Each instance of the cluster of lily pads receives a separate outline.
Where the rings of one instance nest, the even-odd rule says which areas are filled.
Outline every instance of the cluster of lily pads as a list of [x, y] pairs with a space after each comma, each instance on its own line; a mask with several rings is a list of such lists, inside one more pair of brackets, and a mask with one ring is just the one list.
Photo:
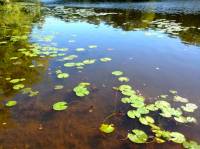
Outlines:
[[14, 91], [15, 90], [19, 90], [25, 87], [25, 85], [20, 82], [26, 81], [25, 80], [25, 78], [17, 78], [19, 79], [15, 78], [17, 79], [11, 79], [10, 77], [5, 79], [10, 82], [13, 86]]
[[[182, 123], [196, 123], [197, 121], [194, 117], [188, 116], [184, 116], [184, 112], [188, 112], [190, 113], [195, 111], [198, 107], [197, 105], [193, 103], [189, 103], [189, 100], [180, 96], [177, 95], [177, 91], [170, 90], [171, 95], [172, 93], [173, 100], [174, 102], [178, 102], [183, 104], [185, 104], [180, 107], [176, 108], [172, 107], [170, 103], [165, 100], [169, 100], [168, 95], [162, 95], [158, 97], [161, 99], [157, 99], [154, 103], [145, 103], [145, 97], [144, 97], [140, 95], [134, 90], [132, 86], [124, 84], [118, 87], [114, 87], [113, 89], [120, 92], [125, 97], [122, 97], [121, 102], [125, 104], [129, 104], [132, 109], [127, 112], [127, 116], [132, 119], [137, 120], [143, 125], [148, 126], [151, 130], [154, 135], [153, 141], [159, 143], [163, 143], [167, 141], [171, 141], [177, 143], [182, 144], [184, 148], [191, 149], [196, 149], [200, 148], [200, 145], [194, 141], [187, 140], [185, 136], [182, 133], [178, 132], [173, 132], [166, 130], [162, 128], [155, 123], [157, 123], [152, 116], [149, 116], [153, 113], [158, 114], [163, 117], [166, 118], [172, 118], [176, 121]], [[135, 143], [148, 143], [149, 138], [147, 133], [145, 131], [137, 129], [133, 129], [132, 131], [128, 133], [127, 138], [131, 141]], [[115, 124], [108, 124], [104, 123], [100, 126], [99, 130], [105, 133], [110, 133], [114, 131], [115, 130], [114, 125]], [[120, 76], [124, 74], [123, 72], [119, 71], [113, 71], [112, 74], [116, 76]]]
[[73, 90], [77, 96], [82, 97], [88, 95], [89, 95], [90, 92], [87, 87], [91, 84], [87, 82], [81, 82], [83, 83], [79, 83]]

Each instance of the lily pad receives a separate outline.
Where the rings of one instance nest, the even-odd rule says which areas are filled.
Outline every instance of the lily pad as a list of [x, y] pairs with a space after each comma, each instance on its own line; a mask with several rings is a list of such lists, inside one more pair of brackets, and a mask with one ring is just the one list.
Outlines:
[[76, 55], [70, 55], [68, 56], [63, 58], [63, 60], [73, 60], [79, 56]]
[[171, 132], [170, 135], [171, 136], [170, 140], [176, 143], [180, 143], [180, 144], [186, 141], [185, 136], [182, 134], [178, 132]]
[[94, 59], [87, 59], [82, 62], [85, 64], [91, 64], [95, 63], [96, 60]]
[[76, 51], [81, 52], [81, 51], [85, 51], [85, 48], [77, 48]]
[[131, 131], [134, 133], [128, 133], [128, 136], [126, 136], [130, 139], [129, 140], [135, 143], [145, 143], [146, 142], [148, 138], [147, 134], [143, 131], [138, 129], [135, 129]]
[[80, 84], [73, 89], [73, 90], [76, 94], [77, 96], [82, 97], [88, 95], [89, 95], [90, 92], [89, 91], [86, 86], [89, 86], [87, 85], [82, 83], [82, 85], [80, 82]]
[[62, 88], [65, 86], [62, 85], [57, 85], [53, 88], [56, 90], [64, 89]]
[[24, 88], [24, 84], [17, 84], [13, 86], [13, 88], [14, 90], [18, 90]]
[[101, 124], [100, 128], [98, 129], [101, 131], [105, 133], [111, 133], [115, 130], [114, 125], [115, 124]]
[[133, 118], [133, 119], [137, 117], [137, 118], [141, 117], [141, 115], [138, 111], [134, 110], [129, 110], [127, 113], [127, 114], [129, 118]]
[[9, 101], [5, 104], [7, 107], [12, 107], [16, 105], [17, 103], [17, 101], [11, 100]]
[[177, 102], [187, 103], [188, 101], [189, 100], [180, 96], [174, 96], [174, 101]]
[[61, 111], [67, 109], [68, 107], [68, 103], [63, 101], [59, 102], [55, 102], [57, 103], [53, 104], [53, 109], [57, 111]]
[[67, 67], [72, 67], [76, 66], [76, 63], [70, 62], [72, 63], [65, 63], [64, 66]]
[[116, 76], [120, 76], [124, 74], [123, 73], [122, 71], [113, 71], [112, 74]]
[[200, 146], [197, 142], [193, 141], [187, 141], [183, 142], [183, 144], [184, 148], [189, 149], [200, 149]]
[[111, 58], [107, 57], [103, 58], [100, 58], [100, 61], [103, 62], [108, 62], [112, 60]]
[[117, 79], [121, 82], [128, 82], [129, 80], [129, 78], [125, 77], [120, 77]]
[[89, 45], [88, 47], [91, 49], [96, 48], [97, 48], [97, 45]]
[[67, 73], [59, 73], [57, 76], [57, 78], [61, 79], [62, 78], [68, 78], [69, 76], [69, 74]]
[[191, 103], [187, 103], [185, 106], [181, 106], [182, 109], [187, 112], [193, 112], [199, 107], [195, 104]]

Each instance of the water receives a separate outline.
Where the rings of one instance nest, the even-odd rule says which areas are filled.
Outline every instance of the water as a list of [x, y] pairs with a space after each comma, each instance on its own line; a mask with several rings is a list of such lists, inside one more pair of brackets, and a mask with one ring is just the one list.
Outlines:
[[[199, 91], [200, 85], [200, 71], [199, 67], [200, 61], [200, 24], [199, 20], [200, 14], [196, 12], [186, 13], [182, 12], [174, 13], [168, 10], [169, 14], [157, 11], [142, 11], [138, 9], [119, 9], [101, 8], [89, 9], [65, 7], [65, 13], [61, 12], [64, 8], [59, 8], [45, 11], [45, 15], [39, 11], [44, 8], [34, 6], [28, 14], [23, 7], [14, 5], [11, 9], [1, 10], [0, 23], [0, 57], [0, 132], [0, 147], [4, 149], [22, 148], [33, 149], [55, 148], [64, 149], [91, 149], [95, 148], [100, 149], [106, 148], [111, 149], [152, 148], [161, 148], [165, 149], [170, 148], [182, 148], [182, 146], [171, 142], [168, 142], [163, 144], [151, 143], [139, 145], [132, 143], [126, 138], [127, 133], [136, 128], [149, 131], [148, 127], [144, 127], [136, 120], [131, 119], [126, 116], [127, 110], [132, 108], [130, 106], [121, 102], [121, 94], [113, 91], [112, 87], [127, 83], [120, 83], [115, 76], [111, 75], [112, 70], [122, 70], [130, 80], [127, 84], [131, 85], [145, 97], [147, 103], [154, 102], [154, 98], [162, 94], [169, 94], [168, 90], [173, 89], [178, 91], [178, 95], [189, 99], [190, 102], [200, 105], [200, 95]], [[188, 140], [194, 140], [200, 143], [199, 124], [195, 124], [191, 123], [187, 124], [175, 123], [173, 118], [167, 119], [154, 115], [157, 124], [166, 130], [182, 132]], [[32, 57], [22, 54], [18, 49], [25, 48], [29, 49], [34, 44], [39, 44], [41, 47], [48, 46], [60, 48], [68, 48], [68, 51], [58, 50], [57, 54], [64, 54], [53, 57], [49, 53], [45, 56], [41, 57], [44, 53], [38, 56]], [[84, 67], [83, 71], [76, 68], [68, 68], [63, 65], [68, 61], [61, 61], [62, 58], [74, 53], [78, 58], [72, 61], [77, 62], [90, 58], [96, 59], [96, 63]], [[39, 91], [38, 95], [31, 97], [26, 94], [22, 94], [22, 90], [14, 90], [12, 85], [7, 78], [25, 78], [26, 80], [21, 82], [26, 86], [32, 88], [32, 91]], [[82, 98], [76, 96], [72, 90], [79, 82], [90, 82], [90, 94]], [[117, 130], [111, 134], [104, 134], [98, 130], [101, 123], [113, 112], [117, 112], [118, 114], [105, 121], [108, 123], [113, 123]], [[57, 112], [52, 109], [52, 105], [58, 101], [68, 101], [69, 107], [66, 111]], [[57, 79], [56, 70], [61, 70], [71, 75], [66, 79]], [[9, 100], [17, 100], [17, 105], [11, 108], [5, 107], [5, 103]], [[198, 109], [193, 113], [189, 114], [196, 118], [199, 123], [200, 117], [200, 110]], [[112, 61], [104, 63], [98, 60], [104, 57], [111, 57]], [[13, 36], [26, 36], [29, 38], [13, 40]], [[60, 90], [54, 90], [54, 86], [59, 84], [65, 87]], [[85, 48], [86, 50], [78, 53], [75, 48]], [[87, 47], [90, 45], [97, 45], [97, 48], [91, 49]]]

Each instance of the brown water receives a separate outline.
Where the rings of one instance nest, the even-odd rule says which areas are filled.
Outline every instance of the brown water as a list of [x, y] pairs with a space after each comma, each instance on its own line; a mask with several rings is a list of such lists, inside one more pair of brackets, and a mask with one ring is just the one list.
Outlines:
[[[134, 128], [144, 129], [148, 131], [148, 127], [144, 127], [136, 120], [129, 119], [126, 115], [127, 110], [131, 108], [120, 101], [121, 95], [112, 90], [112, 86], [119, 86], [121, 83], [110, 73], [115, 70], [121, 70], [131, 80], [127, 83], [133, 86], [145, 97], [147, 102], [152, 102], [154, 98], [162, 94], [167, 94], [170, 89], [177, 90], [179, 95], [189, 99], [193, 103], [200, 106], [200, 46], [200, 14], [196, 13], [185, 14], [179, 13], [164, 13], [133, 10], [109, 9], [101, 9], [65, 8], [72, 13], [62, 14], [49, 11], [44, 14], [40, 12], [41, 7], [35, 6], [27, 13], [23, 6], [14, 5], [0, 11], [0, 105], [0, 148], [5, 149], [109, 149], [115, 149], [152, 148], [159, 149], [178, 148], [182, 148], [182, 146], [171, 142], [162, 144], [152, 143], [141, 145], [131, 143], [126, 137], [127, 133]], [[173, 119], [170, 120], [154, 115], [158, 125], [171, 131], [180, 131], [189, 139], [194, 140], [200, 143], [200, 124], [185, 124], [175, 123]], [[46, 56], [37, 56], [33, 57], [27, 56], [18, 51], [18, 49], [25, 48], [29, 48], [34, 42], [42, 46], [48, 46], [60, 48], [68, 48], [68, 51], [57, 51], [64, 54], [56, 57]], [[79, 55], [75, 62], [90, 58], [98, 60], [94, 64], [86, 66], [82, 71], [75, 68], [67, 68], [62, 65], [66, 62], [60, 61], [63, 57], [72, 54]], [[13, 90], [12, 85], [6, 78], [23, 78], [27, 79], [23, 83], [26, 87], [30, 87], [35, 91], [39, 91], [38, 95], [30, 97], [19, 90]], [[81, 98], [76, 96], [72, 90], [79, 82], [91, 82], [90, 93], [88, 96]], [[115, 124], [116, 130], [113, 134], [103, 134], [98, 128], [105, 118], [114, 112], [120, 113], [110, 118], [106, 122]], [[70, 104], [67, 110], [59, 112], [53, 111], [52, 106], [56, 101], [66, 101]], [[69, 73], [70, 77], [66, 79], [58, 79], [55, 72], [58, 68], [63, 71]], [[17, 105], [11, 108], [4, 107], [4, 104], [10, 99], [18, 101]], [[103, 57], [111, 57], [112, 61], [105, 63], [98, 61]], [[200, 122], [200, 110], [198, 109], [192, 115]], [[26, 35], [28, 38], [12, 41], [12, 37]], [[59, 84], [65, 87], [61, 90], [54, 90], [54, 86]], [[75, 48], [85, 48], [86, 50], [78, 53]], [[96, 45], [99, 47], [92, 49], [88, 48], [89, 45]], [[169, 28], [175, 26], [177, 28]]]

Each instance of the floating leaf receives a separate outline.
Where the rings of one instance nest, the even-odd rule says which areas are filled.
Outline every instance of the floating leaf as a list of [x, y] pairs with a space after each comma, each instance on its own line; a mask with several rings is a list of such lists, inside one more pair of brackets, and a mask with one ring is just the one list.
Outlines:
[[95, 63], [96, 60], [94, 59], [86, 59], [88, 60], [84, 60], [83, 63], [86, 64], [91, 64]]
[[112, 74], [116, 76], [120, 76], [124, 74], [123, 73], [122, 71], [113, 71]]
[[168, 107], [166, 108], [170, 107], [170, 103], [166, 102], [168, 101], [161, 100], [159, 100], [155, 102], [155, 106], [158, 108], [162, 108], [160, 109], [165, 108]]
[[145, 143], [146, 142], [148, 138], [147, 134], [143, 131], [138, 129], [134, 129], [133, 131], [132, 129], [133, 135], [132, 133], [128, 133], [128, 136], [126, 136], [130, 139], [129, 140], [135, 143]]
[[89, 45], [88, 47], [92, 49], [93, 48], [97, 48], [97, 45]]
[[166, 99], [168, 96], [169, 95], [160, 95], [160, 97]]
[[77, 96], [82, 97], [88, 95], [89, 95], [90, 91], [89, 93], [89, 90], [85, 87], [89, 85], [85, 83], [80, 83], [80, 84], [73, 89], [73, 90], [76, 94]]
[[193, 112], [199, 107], [195, 104], [191, 103], [187, 103], [185, 106], [181, 106], [182, 109], [187, 112]]
[[64, 66], [67, 67], [72, 67], [76, 66], [76, 63], [72, 63], [74, 62], [70, 63], [65, 63]]
[[189, 100], [180, 96], [174, 96], [174, 101], [177, 102], [187, 103], [188, 101]]
[[57, 85], [53, 88], [56, 90], [64, 89], [62, 88], [65, 86], [62, 85]]
[[103, 62], [108, 62], [112, 60], [111, 58], [106, 57], [104, 58], [100, 58], [100, 61]]
[[24, 88], [24, 84], [17, 84], [13, 86], [13, 88], [14, 90], [18, 90]]
[[178, 132], [171, 132], [170, 135], [171, 136], [170, 140], [176, 143], [182, 143], [186, 141], [185, 136], [182, 134]]
[[150, 105], [146, 105], [146, 109], [147, 109], [151, 111], [157, 111], [159, 109], [153, 104], [148, 104]]
[[5, 104], [7, 107], [11, 107], [16, 105], [17, 103], [17, 101], [11, 100], [9, 101]]
[[133, 110], [129, 110], [127, 113], [128, 117], [133, 118], [133, 119], [137, 117], [139, 118], [141, 115], [138, 111]]
[[175, 90], [170, 90], [168, 91], [172, 94], [177, 94], [177, 91]]
[[85, 49], [83, 48], [77, 48], [76, 51], [81, 52], [81, 51], [85, 51]]
[[68, 108], [68, 103], [63, 101], [59, 102], [55, 102], [57, 103], [53, 104], [53, 109], [57, 111], [59, 111], [64, 110]]
[[76, 55], [70, 55], [68, 56], [63, 58], [63, 60], [73, 60], [79, 56]]
[[13, 79], [9, 81], [9, 82], [14, 84], [25, 80], [25, 78], [20, 78], [22, 79]]
[[125, 77], [120, 77], [117, 79], [121, 82], [128, 82], [129, 80], [129, 78]]
[[59, 73], [57, 76], [57, 78], [61, 78], [59, 79], [64, 78], [68, 78], [69, 76], [69, 74], [67, 73]]
[[148, 108], [147, 110], [144, 106], [142, 107], [137, 108], [137, 112], [141, 114], [141, 115], [144, 114], [148, 114], [149, 112]]
[[101, 124], [100, 128], [98, 129], [101, 131], [105, 133], [111, 133], [115, 130], [114, 125], [115, 124]]
[[193, 141], [187, 141], [183, 142], [183, 144], [184, 148], [189, 149], [200, 149], [200, 146], [197, 142]]

